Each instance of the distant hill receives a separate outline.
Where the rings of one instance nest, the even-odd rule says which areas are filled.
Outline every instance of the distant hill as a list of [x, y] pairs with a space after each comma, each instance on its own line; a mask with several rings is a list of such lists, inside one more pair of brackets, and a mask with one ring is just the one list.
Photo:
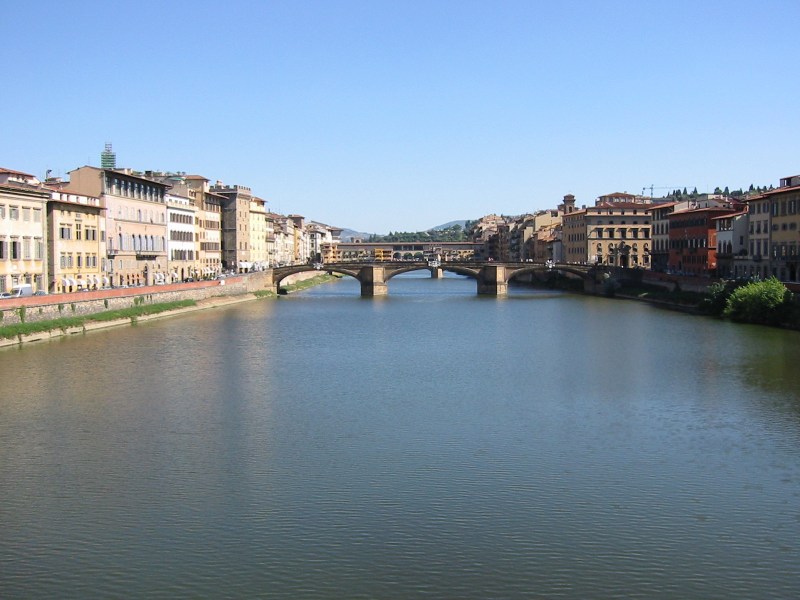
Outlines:
[[459, 225], [463, 228], [468, 221], [469, 220], [456, 220], [440, 225], [430, 228], [430, 230], [442, 230], [447, 229], [455, 225]]
[[[377, 234], [362, 232], [346, 228], [342, 230], [340, 239], [345, 242], [349, 242], [356, 238], [358, 239], [367, 240], [372, 235], [386, 235], [384, 234]], [[445, 230], [455, 225], [459, 225], [463, 228], [468, 221], [469, 220], [456, 220], [424, 230], [425, 231], [440, 231]]]
[[356, 238], [364, 240], [368, 239], [372, 234], [370, 233], [360, 232], [350, 229], [343, 229], [340, 238], [343, 242], [347, 242], [351, 241]]

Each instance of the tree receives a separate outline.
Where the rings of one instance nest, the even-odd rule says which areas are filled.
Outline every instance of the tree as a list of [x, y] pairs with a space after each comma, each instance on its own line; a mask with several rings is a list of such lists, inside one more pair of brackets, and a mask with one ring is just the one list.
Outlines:
[[785, 319], [791, 306], [791, 295], [786, 286], [775, 277], [761, 281], [754, 281], [736, 289], [731, 293], [724, 312], [725, 316], [735, 321], [764, 324], [779, 324]]

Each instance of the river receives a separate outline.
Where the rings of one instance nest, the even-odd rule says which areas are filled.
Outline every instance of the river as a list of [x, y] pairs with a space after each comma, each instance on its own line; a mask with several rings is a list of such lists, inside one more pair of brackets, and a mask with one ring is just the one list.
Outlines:
[[505, 298], [477, 297], [474, 281], [453, 276], [439, 280], [412, 274], [390, 280], [388, 298], [363, 299], [356, 281], [347, 279], [274, 300], [257, 301], [0, 352], [0, 598], [357, 598], [782, 599], [800, 596], [800, 334], [679, 314], [633, 302], [516, 288]]

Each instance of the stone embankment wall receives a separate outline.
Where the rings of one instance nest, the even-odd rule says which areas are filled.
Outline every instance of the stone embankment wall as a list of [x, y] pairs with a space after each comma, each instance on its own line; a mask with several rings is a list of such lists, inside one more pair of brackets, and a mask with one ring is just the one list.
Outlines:
[[[260, 290], [273, 290], [272, 270], [261, 272], [235, 275], [222, 280], [203, 281], [133, 288], [118, 288], [66, 294], [57, 294], [17, 299], [0, 299], [0, 325], [16, 324], [22, 322], [35, 322], [73, 316], [82, 316], [110, 310], [129, 308], [137, 302], [148, 304], [162, 303], [189, 299], [199, 301], [219, 296], [234, 296], [247, 294]], [[283, 282], [288, 283], [318, 276], [318, 272], [308, 272], [294, 275]]]

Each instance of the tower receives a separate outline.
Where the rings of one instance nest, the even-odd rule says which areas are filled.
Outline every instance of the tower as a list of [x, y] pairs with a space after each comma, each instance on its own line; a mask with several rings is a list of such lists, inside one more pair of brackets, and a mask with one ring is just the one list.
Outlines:
[[101, 154], [101, 168], [106, 169], [116, 169], [116, 154], [112, 150], [112, 143], [106, 143], [104, 151]]

